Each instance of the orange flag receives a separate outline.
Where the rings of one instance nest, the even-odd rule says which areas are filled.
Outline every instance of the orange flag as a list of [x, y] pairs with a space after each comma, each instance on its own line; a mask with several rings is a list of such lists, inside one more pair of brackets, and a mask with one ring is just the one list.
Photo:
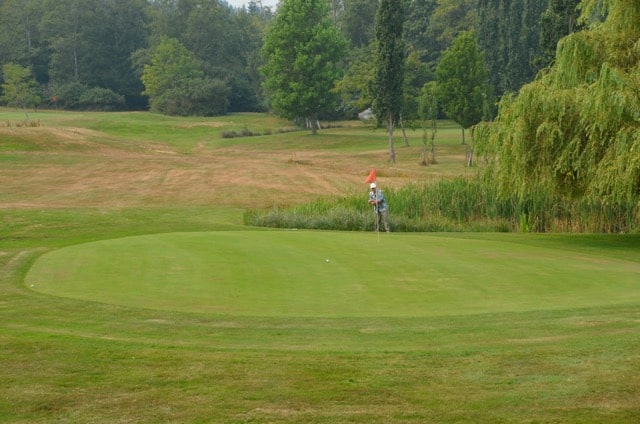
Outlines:
[[365, 183], [369, 183], [376, 182], [376, 168], [373, 168], [368, 177], [366, 178]]

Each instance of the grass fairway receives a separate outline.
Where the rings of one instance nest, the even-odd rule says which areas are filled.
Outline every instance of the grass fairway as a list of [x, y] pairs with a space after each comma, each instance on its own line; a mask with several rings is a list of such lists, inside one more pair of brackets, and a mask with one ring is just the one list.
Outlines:
[[[306, 132], [278, 134], [276, 129], [287, 124], [264, 115], [243, 114], [209, 119], [169, 118], [144, 113], [118, 114], [43, 112], [29, 114], [39, 127], [15, 126], [25, 113], [0, 110], [0, 150], [0, 420], [10, 424], [57, 423], [328, 423], [638, 423], [640, 419], [640, 235], [431, 234], [386, 234], [264, 230], [242, 226], [242, 211], [262, 205], [296, 204], [321, 196], [365, 191], [362, 182], [372, 167], [378, 167], [381, 185], [394, 187], [467, 173], [458, 128], [449, 125], [438, 131], [436, 166], [420, 167], [420, 134], [410, 132], [412, 146], [398, 146], [396, 164], [387, 164], [387, 135], [356, 123], [310, 135]], [[272, 135], [228, 140], [220, 138], [220, 131], [245, 129], [274, 131]]]

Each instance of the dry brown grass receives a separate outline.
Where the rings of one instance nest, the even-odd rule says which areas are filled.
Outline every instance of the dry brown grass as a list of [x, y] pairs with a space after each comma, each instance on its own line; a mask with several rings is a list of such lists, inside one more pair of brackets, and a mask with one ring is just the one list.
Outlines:
[[19, 139], [21, 147], [10, 151], [11, 159], [5, 158], [11, 165], [0, 168], [1, 208], [128, 207], [162, 205], [221, 205], [239, 207], [258, 207], [263, 204], [288, 204], [307, 201], [316, 196], [341, 194], [367, 188], [363, 182], [372, 167], [377, 167], [381, 183], [387, 186], [395, 186], [445, 175], [451, 164], [462, 169], [464, 153], [462, 148], [449, 148], [439, 157], [440, 165], [427, 167], [419, 166], [420, 147], [398, 147], [398, 161], [394, 164], [387, 163], [388, 153], [386, 149], [346, 154], [329, 149], [313, 149], [306, 146], [298, 152], [282, 149], [260, 148], [239, 139], [228, 147], [215, 147], [211, 144], [200, 143], [187, 155], [167, 144], [148, 142], [132, 144], [86, 128], [9, 128], [0, 128], [0, 140]]

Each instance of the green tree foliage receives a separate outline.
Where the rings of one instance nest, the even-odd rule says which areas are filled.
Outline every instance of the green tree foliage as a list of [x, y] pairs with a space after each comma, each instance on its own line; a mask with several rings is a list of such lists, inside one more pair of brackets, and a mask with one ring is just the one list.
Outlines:
[[344, 6], [345, 0], [328, 0], [330, 8], [330, 13], [334, 26], [338, 27], [338, 21], [344, 10], [345, 4]]
[[[49, 90], [48, 97], [57, 96], [60, 100], [58, 106], [83, 108], [78, 96], [68, 94], [100, 89], [109, 89], [117, 96], [124, 96], [127, 108], [147, 108], [147, 100], [141, 94], [144, 89], [141, 80], [143, 65], [149, 63], [150, 49], [158, 45], [163, 37], [175, 38], [190, 50], [200, 62], [207, 79], [224, 81], [230, 94], [226, 96], [232, 110], [264, 110], [259, 97], [262, 78], [257, 70], [261, 63], [259, 51], [266, 28], [273, 16], [269, 8], [261, 6], [259, 2], [251, 3], [248, 8], [236, 9], [221, 1], [215, 0], [4, 0], [0, 2], [0, 65], [14, 63], [31, 68], [37, 81]], [[101, 91], [93, 91], [85, 96], [106, 101], [109, 96], [95, 95]]]
[[46, 11], [40, 24], [43, 40], [50, 48], [49, 73], [50, 83], [54, 89], [59, 85], [69, 83], [80, 83], [89, 87], [107, 88], [119, 94], [137, 98], [142, 88], [140, 81], [132, 71], [131, 55], [136, 50], [146, 46], [147, 36], [145, 25], [146, 17], [145, 12], [146, 4], [145, 0], [117, 0], [100, 2], [93, 0], [43, 0], [42, 7]]
[[148, 33], [147, 28], [148, 18], [146, 12], [147, 0], [113, 0], [99, 3], [96, 8], [94, 31], [86, 35], [91, 41], [90, 50], [85, 60], [85, 65], [88, 69], [88, 75], [82, 79], [84, 83], [91, 87], [107, 89], [128, 99], [129, 107], [136, 108], [146, 106], [145, 101], [141, 97], [143, 86], [139, 76], [133, 72], [132, 63], [132, 54], [140, 48], [145, 48], [148, 44]]
[[[418, 103], [418, 113], [422, 123], [423, 133], [422, 141], [423, 143], [423, 148], [421, 164], [426, 165], [429, 163], [435, 163], [435, 138], [437, 131], [437, 125], [439, 109], [438, 98], [437, 85], [435, 81], [430, 81], [422, 87]], [[430, 146], [430, 152], [431, 156], [428, 161], [426, 152], [428, 143]]]
[[58, 85], [55, 91], [55, 107], [60, 107], [70, 110], [114, 111], [125, 109], [125, 101], [124, 96], [118, 94], [109, 89], [88, 86], [78, 82], [71, 82]]
[[249, 11], [241, 10], [235, 16], [234, 25], [237, 29], [234, 33], [237, 37], [235, 42], [231, 44], [234, 54], [240, 57], [236, 69], [231, 70], [227, 68], [227, 74], [222, 79], [229, 81], [229, 110], [233, 112], [240, 111], [263, 111], [267, 109], [264, 103], [261, 87], [262, 79], [259, 68], [265, 63], [260, 53], [263, 37], [266, 33], [271, 15], [268, 9], [260, 8], [254, 3]]
[[61, 84], [56, 87], [55, 95], [54, 96], [56, 105], [54, 106], [72, 110], [81, 110], [83, 103], [81, 100], [85, 91], [87, 91], [87, 87], [79, 82], [71, 82], [69, 83]]
[[162, 96], [158, 99], [154, 106], [166, 114], [189, 116], [187, 115], [206, 116], [224, 115], [227, 111], [228, 105], [229, 88], [226, 83], [218, 79], [200, 78], [195, 78], [184, 80], [181, 86], [169, 90]]
[[373, 43], [358, 49], [351, 49], [348, 60], [349, 65], [342, 79], [336, 83], [335, 91], [340, 95], [342, 102], [341, 106], [346, 116], [351, 118], [358, 115], [356, 114], [371, 106], [372, 100], [372, 95], [370, 90], [374, 75], [375, 70], [371, 65], [371, 58], [373, 54]]
[[[148, 10], [150, 17], [150, 46], [156, 46], [163, 37], [173, 38], [181, 42], [194, 56], [200, 63], [205, 76], [210, 79], [226, 82], [228, 111], [257, 111], [265, 109], [260, 86], [263, 79], [258, 70], [263, 63], [260, 52], [263, 37], [272, 18], [272, 14], [269, 8], [263, 7], [257, 2], [250, 2], [247, 8], [234, 9], [217, 0], [157, 0], [150, 3]], [[136, 53], [136, 65], [139, 70], [143, 64], [148, 62], [148, 52], [140, 51]]]
[[103, 88], [94, 87], [86, 89], [82, 92], [78, 100], [81, 109], [85, 110], [104, 111], [112, 111], [121, 110], [125, 104], [124, 96], [116, 94], [112, 90]]
[[37, 81], [42, 82], [47, 82], [48, 53], [42, 42], [39, 25], [45, 12], [41, 5], [42, 0], [5, 0], [0, 2], [0, 53], [0, 66], [9, 63], [14, 63], [31, 68]]
[[444, 53], [436, 69], [436, 75], [438, 91], [438, 98], [443, 110], [449, 118], [462, 126], [463, 144], [465, 143], [465, 130], [478, 123], [482, 120], [486, 105], [487, 98], [490, 92], [488, 83], [487, 74], [482, 53], [479, 48], [474, 31], [470, 31], [460, 34], [456, 39], [450, 49]]
[[164, 38], [154, 50], [149, 64], [145, 65], [142, 80], [145, 86], [145, 92], [149, 97], [152, 110], [173, 115], [201, 115], [208, 116], [226, 113], [228, 90], [226, 84], [219, 80], [206, 78], [199, 64], [190, 52], [177, 39]]
[[480, 0], [477, 5], [479, 18], [476, 31], [479, 44], [484, 53], [490, 81], [496, 95], [501, 97], [504, 93], [517, 92], [522, 85], [531, 81], [542, 65], [536, 65], [534, 59], [540, 56], [540, 17], [546, 7], [546, 2], [538, 0]]
[[171, 38], [164, 38], [155, 49], [151, 59], [151, 63], [145, 66], [142, 78], [145, 88], [145, 93], [152, 98], [159, 97], [168, 91], [172, 89], [183, 87], [187, 81], [194, 79], [202, 78], [204, 74], [195, 59], [187, 49], [178, 40]]
[[313, 134], [317, 133], [319, 113], [335, 111], [337, 103], [337, 96], [333, 89], [336, 83], [342, 76], [341, 62], [346, 52], [347, 42], [338, 29], [333, 26], [333, 20], [329, 17], [326, 0], [284, 0], [280, 4], [276, 18], [266, 37], [262, 50], [266, 62], [262, 69], [265, 78], [264, 87], [268, 94], [271, 106], [278, 116], [291, 119], [306, 119]]
[[89, 40], [82, 35], [84, 29], [90, 27], [91, 18], [87, 0], [48, 0], [45, 4], [47, 11], [42, 22], [43, 36], [51, 48], [50, 67], [49, 73], [52, 84], [61, 84], [71, 82], [81, 82], [82, 58], [90, 51]]
[[0, 99], [6, 104], [10, 106], [17, 106], [22, 108], [35, 107], [41, 102], [39, 87], [32, 73], [31, 69], [23, 67], [17, 64], [8, 63], [2, 66], [2, 75], [4, 82], [2, 86], [3, 95]]
[[[453, 41], [463, 32], [475, 29], [477, 20], [476, 0], [437, 0], [437, 4], [429, 20], [429, 25], [425, 28], [426, 30], [422, 36], [422, 45], [415, 46], [419, 51], [424, 45], [426, 48], [426, 55], [425, 60], [434, 67], [439, 60], [441, 54], [452, 45]], [[428, 3], [426, 6], [431, 7]]]
[[419, 52], [409, 48], [405, 63], [404, 88], [404, 100], [402, 117], [405, 121], [409, 121], [419, 119], [419, 107], [421, 91], [427, 82], [434, 80], [434, 73], [429, 69], [428, 65], [420, 61]]
[[394, 127], [400, 118], [404, 99], [405, 47], [403, 36], [404, 8], [403, 0], [381, 0], [376, 16], [375, 27], [376, 50], [375, 55], [375, 72], [371, 92], [373, 96], [372, 109], [379, 123], [385, 123], [389, 136], [389, 162], [395, 162], [395, 152], [393, 136]]
[[637, 207], [640, 193], [640, 42], [640, 3], [635, 0], [616, 0], [614, 1], [585, 3], [582, 17], [585, 22], [592, 22], [594, 6], [605, 7], [606, 20], [600, 24], [593, 24], [589, 29], [571, 34], [560, 41], [555, 64], [542, 76], [522, 89], [517, 97], [505, 98], [501, 104], [497, 122], [483, 126], [477, 144], [490, 163], [487, 173], [488, 178], [498, 183], [503, 197], [516, 193], [521, 199], [533, 192], [545, 191], [551, 196], [561, 196], [571, 199], [586, 199], [591, 202]]
[[431, 66], [436, 62], [440, 52], [435, 52], [436, 48], [434, 40], [434, 36], [431, 23], [432, 17], [437, 4], [437, 0], [405, 0], [406, 17], [403, 29], [405, 42], [414, 50], [419, 53], [421, 61]]
[[577, 21], [579, 12], [578, 7], [580, 0], [550, 0], [547, 8], [540, 17], [540, 51], [535, 61], [539, 68], [549, 66], [554, 58], [556, 53], [557, 44], [560, 39], [577, 30], [579, 26]]
[[[125, 108], [139, 109], [148, 107], [141, 76], [153, 50], [164, 37], [176, 39], [187, 48], [198, 62], [206, 80], [227, 92], [225, 99], [229, 111], [265, 111], [269, 106], [262, 74], [258, 71], [265, 63], [265, 57], [260, 54], [266, 32], [273, 22], [275, 13], [259, 1], [248, 2], [247, 8], [233, 8], [226, 1], [215, 0], [1, 0], [0, 5], [0, 64], [13, 63], [30, 68], [39, 84], [47, 89], [47, 98], [58, 97], [58, 106], [83, 108], [79, 92], [105, 88], [125, 98]], [[547, 1], [529, 0], [404, 0], [403, 38], [409, 51], [416, 55], [421, 65], [433, 71], [441, 55], [461, 32], [476, 28], [497, 93], [517, 91], [522, 84], [531, 80], [537, 68], [529, 66], [537, 47], [539, 13], [547, 7]], [[375, 40], [375, 15], [381, 0], [319, 0], [326, 8], [327, 21], [351, 42], [346, 66], [353, 82], [372, 78], [363, 66], [374, 69], [375, 49], [367, 50]], [[416, 100], [423, 76], [411, 71], [405, 84], [403, 119], [408, 120], [416, 109]], [[331, 112], [331, 117], [353, 116], [355, 104], [371, 102], [370, 90], [355, 92], [356, 84], [350, 84], [350, 102]], [[600, 0], [583, 1], [584, 7], [589, 9], [589, 21], [597, 21], [606, 14], [608, 1]], [[550, 0], [559, 17], [562, 13], [561, 5], [575, 0]], [[97, 90], [88, 97], [107, 101], [110, 96], [96, 96]], [[306, 18], [300, 18], [301, 25], [308, 25]], [[365, 51], [371, 52], [369, 57], [362, 57]], [[286, 8], [280, 8], [277, 13], [281, 15]]]
[[[247, 53], [258, 50], [260, 39], [254, 35], [261, 35], [262, 31], [255, 27], [255, 21], [246, 13], [233, 15], [230, 10], [217, 2], [207, 1], [199, 1], [187, 12], [185, 30], [179, 39], [202, 65], [205, 75], [209, 78], [229, 82], [228, 92], [235, 92], [237, 96], [234, 100], [234, 109], [238, 109], [240, 103], [256, 104], [255, 95], [253, 101], [239, 96], [243, 92], [242, 86], [248, 84], [245, 69], [247, 65]], [[239, 15], [244, 19], [243, 26], [238, 25]]]
[[344, 8], [344, 12], [341, 17], [341, 27], [344, 35], [350, 42], [352, 48], [362, 48], [370, 44], [374, 37], [374, 24], [375, 16], [378, 5], [378, 0], [346, 0]]

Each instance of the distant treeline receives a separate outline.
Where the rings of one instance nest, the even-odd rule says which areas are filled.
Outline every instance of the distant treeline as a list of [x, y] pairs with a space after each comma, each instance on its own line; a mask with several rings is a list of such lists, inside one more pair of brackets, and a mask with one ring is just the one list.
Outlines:
[[[267, 111], [269, 106], [261, 88], [262, 79], [259, 70], [264, 61], [260, 54], [263, 39], [277, 12], [256, 1], [241, 9], [231, 7], [225, 1], [211, 0], [0, 0], [0, 68], [10, 63], [29, 70], [40, 92], [23, 104], [13, 105], [74, 109], [110, 110], [145, 109], [149, 106], [141, 76], [156, 47], [166, 38], [176, 40], [191, 53], [220, 106], [214, 109], [201, 109], [202, 114], [242, 111]], [[413, 54], [425, 68], [424, 77], [413, 82], [421, 86], [430, 79], [441, 55], [462, 31], [475, 29], [484, 54], [494, 94], [499, 98], [504, 93], [516, 91], [551, 62], [558, 39], [577, 28], [575, 22], [577, 0], [558, 1], [502, 0], [405, 0], [405, 38], [408, 55]], [[350, 53], [343, 66], [361, 62], [373, 40], [374, 18], [379, 0], [328, 0], [334, 23], [350, 42]], [[354, 106], [336, 112], [340, 118], [354, 116]], [[194, 102], [212, 100], [201, 93], [188, 93]], [[11, 103], [5, 95], [3, 104]], [[6, 80], [3, 73], [0, 84]]]

